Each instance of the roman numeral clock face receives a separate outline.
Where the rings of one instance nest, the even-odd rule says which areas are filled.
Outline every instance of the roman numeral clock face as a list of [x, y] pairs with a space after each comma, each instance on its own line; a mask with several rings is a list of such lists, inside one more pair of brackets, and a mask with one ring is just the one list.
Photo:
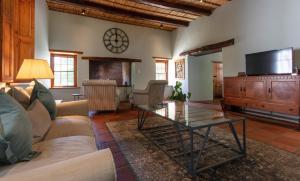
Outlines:
[[103, 40], [105, 46], [110, 52], [115, 53], [122, 53], [126, 51], [129, 45], [129, 41], [128, 37], [124, 31], [120, 29], [116, 28], [112, 28], [108, 30], [104, 33]]

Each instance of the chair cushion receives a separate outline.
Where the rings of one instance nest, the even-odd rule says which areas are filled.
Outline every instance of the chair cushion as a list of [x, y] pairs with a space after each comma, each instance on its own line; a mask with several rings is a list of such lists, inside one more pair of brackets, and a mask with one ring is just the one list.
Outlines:
[[19, 103], [6, 93], [0, 93], [0, 121], [1, 125], [0, 134], [0, 162], [5, 163], [15, 163], [24, 160], [32, 151], [32, 126], [28, 116], [25, 110]]
[[49, 113], [52, 120], [55, 120], [57, 112], [56, 108], [56, 104], [53, 96], [51, 92], [43, 85], [37, 81], [35, 79], [35, 84], [33, 89], [32, 92], [30, 99], [30, 103], [32, 103], [37, 99], [45, 106]]
[[45, 138], [45, 140], [47, 140], [61, 137], [74, 136], [78, 135], [85, 136], [89, 136], [94, 137], [91, 125], [91, 123], [88, 117], [84, 116], [65, 116], [63, 117], [59, 117], [53, 122], [49, 131]]
[[73, 158], [82, 155], [93, 152], [97, 150], [94, 138], [86, 136], [71, 136], [73, 137], [68, 137], [53, 139], [45, 141], [40, 142], [33, 145], [33, 149], [42, 153], [39, 156], [33, 159], [29, 162], [21, 162], [17, 164], [6, 166], [0, 166], [0, 176], [9, 175], [44, 166], [48, 165]]
[[40, 141], [43, 139], [50, 127], [52, 122], [49, 114], [47, 110], [39, 100], [35, 100], [29, 107], [27, 110], [27, 112], [31, 121], [32, 125], [33, 143], [35, 143]]
[[27, 109], [30, 104], [30, 96], [27, 92], [27, 91], [20, 87], [15, 87], [11, 86], [9, 91], [7, 93], [10, 95], [16, 100], [26, 109]]

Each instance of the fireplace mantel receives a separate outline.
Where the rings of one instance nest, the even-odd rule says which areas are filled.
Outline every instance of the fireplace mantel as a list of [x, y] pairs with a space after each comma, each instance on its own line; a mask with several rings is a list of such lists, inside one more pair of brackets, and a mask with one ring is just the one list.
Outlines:
[[139, 59], [124, 58], [108, 57], [89, 57], [85, 56], [87, 57], [82, 57], [83, 60], [95, 61], [110, 62], [140, 62], [143, 60]]

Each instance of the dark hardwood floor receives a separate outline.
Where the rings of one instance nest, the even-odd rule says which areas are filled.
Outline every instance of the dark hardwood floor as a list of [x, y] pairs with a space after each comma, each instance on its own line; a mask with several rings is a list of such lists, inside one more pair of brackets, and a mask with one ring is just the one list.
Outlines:
[[[98, 112], [90, 113], [90, 115], [92, 120], [98, 148], [100, 149], [109, 148], [112, 150], [116, 165], [117, 173], [118, 180], [122, 180], [127, 181], [136, 180], [135, 175], [127, 161], [123, 155], [117, 144], [114, 140], [108, 129], [105, 124], [105, 122], [112, 121], [119, 121], [135, 119], [137, 118], [137, 111], [131, 110], [129, 104], [125, 103], [122, 103], [118, 112], [96, 113]], [[247, 125], [247, 134], [248, 138], [256, 140], [275, 147], [281, 149], [300, 155], [300, 131], [290, 128], [285, 127], [278, 125], [265, 122], [258, 121], [253, 119], [249, 119]], [[201, 107], [214, 108], [218, 108], [218, 106], [210, 104], [196, 103], [191, 103], [192, 106]], [[236, 127], [239, 133], [241, 130], [241, 126], [237, 125]]]

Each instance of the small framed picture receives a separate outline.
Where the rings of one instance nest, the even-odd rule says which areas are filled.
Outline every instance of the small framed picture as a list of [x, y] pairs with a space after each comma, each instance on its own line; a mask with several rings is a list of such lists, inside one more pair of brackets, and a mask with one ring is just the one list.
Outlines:
[[181, 60], [175, 61], [175, 78], [180, 79], [185, 79], [185, 60], [183, 59]]

